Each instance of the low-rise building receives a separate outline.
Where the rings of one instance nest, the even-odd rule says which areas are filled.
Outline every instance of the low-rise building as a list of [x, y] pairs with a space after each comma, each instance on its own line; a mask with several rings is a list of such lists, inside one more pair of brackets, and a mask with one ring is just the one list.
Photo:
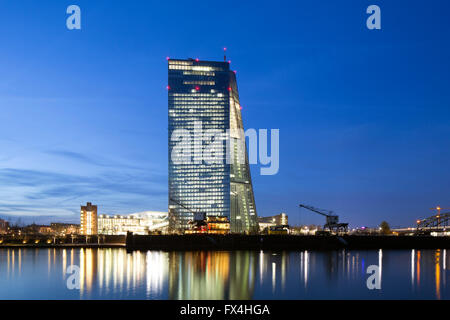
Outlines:
[[318, 231], [319, 233], [323, 231], [323, 227], [319, 225], [301, 225], [299, 226], [290, 226], [290, 234], [295, 235], [315, 235]]
[[50, 226], [54, 233], [58, 235], [62, 235], [79, 234], [80, 232], [80, 225], [75, 224], [57, 223], [51, 223]]
[[22, 228], [23, 233], [26, 234], [30, 235], [45, 234], [51, 234], [52, 232], [51, 227], [47, 225], [40, 225], [33, 223]]
[[126, 235], [128, 231], [139, 235], [145, 235], [154, 232], [165, 232], [168, 226], [168, 212], [145, 211], [147, 212], [144, 212], [125, 215], [100, 215], [98, 218], [98, 233], [108, 235]]
[[38, 227], [38, 233], [41, 234], [53, 234], [53, 231], [51, 227], [49, 226], [43, 225]]
[[0, 219], [0, 234], [6, 234], [8, 232], [9, 224], [8, 222], [2, 219]]
[[201, 233], [214, 234], [230, 234], [230, 223], [228, 217], [224, 216], [208, 216], [202, 221], [198, 221], [197, 223], [193, 223], [193, 226], [189, 229], [185, 230], [184, 234], [197, 234]]
[[266, 217], [258, 217], [258, 221], [260, 232], [267, 230], [271, 227], [280, 226], [287, 226], [288, 224], [288, 217], [289, 216], [284, 213], [280, 213], [280, 214], [272, 216]]

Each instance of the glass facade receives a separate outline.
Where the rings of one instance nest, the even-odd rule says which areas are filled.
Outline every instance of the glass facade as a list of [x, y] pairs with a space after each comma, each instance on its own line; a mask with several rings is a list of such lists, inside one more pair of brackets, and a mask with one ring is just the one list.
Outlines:
[[[204, 212], [208, 216], [224, 216], [229, 217], [231, 232], [255, 232], [257, 228], [256, 211], [247, 156], [245, 151], [245, 161], [237, 164], [239, 152], [226, 161], [227, 147], [226, 138], [230, 128], [243, 128], [235, 74], [228, 68], [230, 63], [192, 60], [170, 60], [168, 61], [169, 75], [168, 88], [169, 122], [169, 206], [170, 226], [172, 230], [188, 229], [195, 212]], [[229, 147], [236, 148], [243, 144], [245, 149], [245, 138], [231, 134]], [[183, 151], [184, 157], [178, 158], [174, 156], [175, 152]], [[224, 137], [222, 141], [217, 137]]]
[[156, 231], [166, 231], [168, 224], [168, 212], [145, 211], [147, 212], [136, 213], [127, 215], [100, 215], [98, 218], [98, 233], [106, 235], [125, 235], [129, 232], [132, 232], [137, 235], [146, 235]]

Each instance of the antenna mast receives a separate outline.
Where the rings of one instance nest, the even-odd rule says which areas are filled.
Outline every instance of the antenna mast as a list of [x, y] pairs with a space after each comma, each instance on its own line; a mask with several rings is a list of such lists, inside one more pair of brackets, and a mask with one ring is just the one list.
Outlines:
[[227, 48], [225, 47], [223, 48], [224, 54], [224, 60], [226, 63], [226, 52]]

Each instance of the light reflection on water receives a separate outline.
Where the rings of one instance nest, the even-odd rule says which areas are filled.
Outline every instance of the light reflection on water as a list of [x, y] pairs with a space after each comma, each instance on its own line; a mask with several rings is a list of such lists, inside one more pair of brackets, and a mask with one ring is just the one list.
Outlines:
[[[125, 249], [0, 249], [0, 299], [381, 299], [450, 299], [450, 292], [447, 288], [447, 250], [422, 250], [320, 251], [292, 251], [288, 252], [250, 251], [227, 252], [222, 251], [172, 252], [152, 251], [127, 253]], [[382, 290], [368, 290], [366, 284], [369, 275], [365, 272], [370, 265], [379, 265]], [[80, 290], [69, 290], [66, 284], [69, 274], [65, 272], [70, 265], [80, 266]]]

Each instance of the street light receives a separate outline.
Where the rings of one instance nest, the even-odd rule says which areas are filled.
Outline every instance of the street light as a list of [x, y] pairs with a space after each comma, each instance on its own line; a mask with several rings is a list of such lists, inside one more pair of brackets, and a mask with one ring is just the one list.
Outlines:
[[440, 212], [443, 210], [450, 210], [450, 208], [443, 208], [439, 206], [437, 206], [433, 208], [430, 209], [435, 210], [437, 211], [437, 215], [440, 215]]

